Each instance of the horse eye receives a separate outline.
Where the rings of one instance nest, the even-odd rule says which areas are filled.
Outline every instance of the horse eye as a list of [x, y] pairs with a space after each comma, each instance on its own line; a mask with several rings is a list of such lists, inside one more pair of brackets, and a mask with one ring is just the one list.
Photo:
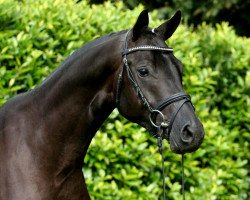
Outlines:
[[145, 76], [149, 75], [149, 70], [145, 67], [141, 68], [138, 69], [139, 74], [141, 77], [145, 77]]

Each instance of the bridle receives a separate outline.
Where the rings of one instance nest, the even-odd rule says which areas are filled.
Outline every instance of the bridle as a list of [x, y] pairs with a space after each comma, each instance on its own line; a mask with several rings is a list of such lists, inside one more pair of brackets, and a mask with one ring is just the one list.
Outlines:
[[[168, 140], [176, 117], [178, 113], [185, 103], [189, 103], [192, 105], [191, 101], [190, 96], [183, 92], [180, 92], [173, 95], [169, 96], [158, 102], [155, 108], [152, 107], [143, 93], [134, 76], [130, 67], [128, 63], [127, 56], [128, 55], [137, 51], [154, 51], [169, 52], [173, 52], [173, 48], [160, 47], [148, 45], [133, 47], [128, 49], [128, 36], [130, 30], [126, 33], [124, 44], [122, 55], [123, 59], [123, 67], [121, 71], [118, 76], [116, 92], [116, 104], [119, 111], [120, 103], [120, 97], [123, 78], [124, 71], [126, 70], [128, 78], [136, 92], [137, 96], [141, 101], [144, 106], [146, 107], [149, 112], [149, 119], [151, 123], [157, 130], [157, 135], [156, 133], [157, 138], [159, 151], [162, 156], [162, 167], [163, 183], [164, 199], [166, 198], [165, 185], [164, 159], [163, 153], [162, 142], [164, 135], [163, 135], [166, 129], [167, 133], [166, 137]], [[178, 107], [174, 111], [170, 119], [167, 122], [165, 115], [161, 111], [168, 106], [175, 102], [179, 102]], [[183, 167], [184, 163], [184, 155], [182, 155], [182, 189], [183, 199], [185, 199], [184, 190], [184, 171]], [[162, 120], [160, 123], [157, 123], [156, 120], [157, 115], [160, 115]]]

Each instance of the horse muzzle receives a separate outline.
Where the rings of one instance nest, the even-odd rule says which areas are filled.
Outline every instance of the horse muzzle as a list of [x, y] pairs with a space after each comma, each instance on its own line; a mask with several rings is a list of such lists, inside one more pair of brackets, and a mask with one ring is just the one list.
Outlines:
[[193, 152], [197, 150], [199, 148], [203, 141], [204, 137], [204, 130], [202, 124], [198, 121], [194, 124], [185, 124], [180, 128], [178, 125], [173, 128], [169, 135], [165, 135], [165, 131], [162, 137], [167, 138], [170, 144], [170, 148], [174, 153], [181, 154]]
[[[190, 96], [182, 92], [180, 92], [169, 97], [160, 102], [156, 108], [156, 109], [151, 112], [149, 116], [150, 122], [155, 128], [155, 132], [157, 133], [157, 137], [160, 137], [169, 141], [171, 150], [176, 153], [180, 153], [181, 154], [194, 151], [198, 149], [202, 142], [204, 137], [204, 131], [203, 127], [201, 123], [196, 116], [194, 112], [194, 107], [191, 102]], [[165, 113], [165, 108], [176, 101], [173, 111], [167, 121]]]

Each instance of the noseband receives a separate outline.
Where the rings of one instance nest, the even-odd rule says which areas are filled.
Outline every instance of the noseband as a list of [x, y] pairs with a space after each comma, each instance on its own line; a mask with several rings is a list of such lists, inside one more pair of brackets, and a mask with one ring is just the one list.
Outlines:
[[[154, 51], [169, 52], [173, 52], [173, 48], [160, 47], [148, 45], [133, 47], [128, 49], [128, 36], [130, 29], [126, 34], [124, 44], [122, 55], [124, 64], [122, 69], [118, 77], [116, 95], [116, 104], [119, 111], [120, 99], [121, 89], [124, 71], [125, 69], [127, 72], [128, 78], [136, 92], [137, 96], [148, 110], [149, 112], [149, 119], [152, 125], [157, 129], [157, 134], [153, 136], [157, 136], [159, 152], [161, 153], [162, 159], [162, 166], [163, 186], [163, 190], [164, 200], [166, 199], [165, 183], [164, 160], [163, 150], [162, 146], [162, 141], [164, 137], [164, 130], [168, 130], [165, 136], [168, 140], [169, 139], [173, 124], [176, 117], [178, 113], [182, 107], [185, 103], [190, 103], [194, 109], [194, 107], [191, 102], [190, 96], [183, 92], [180, 92], [173, 95], [169, 96], [158, 102], [155, 108], [152, 107], [144, 95], [133, 74], [131, 69], [128, 64], [127, 55], [133, 53], [137, 51]], [[169, 121], [167, 121], [165, 115], [161, 111], [165, 108], [175, 102], [179, 102], [178, 107], [174, 111]], [[184, 154], [182, 154], [182, 194], [183, 200], [185, 199], [184, 180]], [[157, 124], [156, 119], [157, 115], [160, 115], [162, 121]]]

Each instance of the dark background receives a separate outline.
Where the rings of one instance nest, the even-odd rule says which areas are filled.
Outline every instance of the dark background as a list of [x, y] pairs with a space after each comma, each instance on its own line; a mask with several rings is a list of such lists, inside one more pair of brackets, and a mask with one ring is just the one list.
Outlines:
[[[140, 4], [142, 4], [150, 11], [157, 9], [159, 18], [166, 19], [170, 17], [176, 10], [180, 9], [183, 14], [184, 21], [190, 25], [196, 26], [205, 21], [214, 25], [223, 21], [227, 21], [230, 25], [234, 27], [237, 34], [241, 36], [245, 36], [249, 37], [250, 35], [249, 26], [250, 28], [250, 0], [198, 0], [156, 0], [152, 1], [142, 0], [123, 0], [123, 3], [128, 7], [126, 8], [132, 9]], [[89, 4], [102, 4], [105, 0], [89, 0]], [[110, 0], [111, 2], [115, 2], [115, 0]]]

